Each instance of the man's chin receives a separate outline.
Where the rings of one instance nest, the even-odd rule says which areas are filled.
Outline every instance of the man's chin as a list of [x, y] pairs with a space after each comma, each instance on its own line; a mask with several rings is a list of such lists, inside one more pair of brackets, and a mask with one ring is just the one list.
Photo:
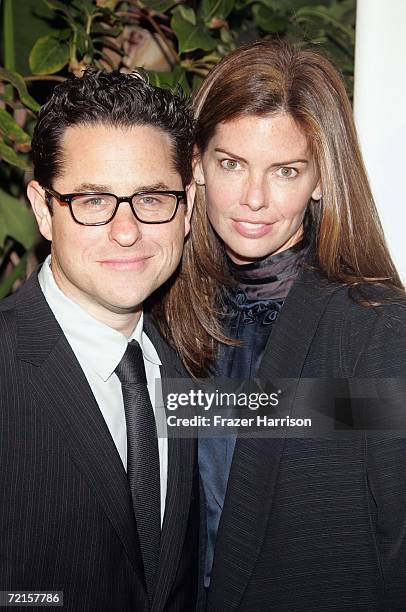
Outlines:
[[139, 301], [135, 302], [134, 300], [126, 302], [127, 301], [118, 302], [117, 297], [113, 301], [104, 304], [104, 307], [108, 309], [112, 313], [119, 315], [126, 315], [138, 313], [142, 312], [142, 300], [140, 303]]

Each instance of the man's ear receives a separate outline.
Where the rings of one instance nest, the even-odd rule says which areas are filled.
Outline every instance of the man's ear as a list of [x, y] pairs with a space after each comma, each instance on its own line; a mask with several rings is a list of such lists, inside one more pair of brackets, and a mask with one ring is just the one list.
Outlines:
[[194, 182], [199, 186], [204, 186], [205, 182], [203, 167], [200, 153], [196, 145], [194, 146], [192, 163]]
[[196, 194], [196, 183], [192, 180], [190, 184], [186, 187], [187, 209], [185, 213], [185, 238], [189, 234], [190, 230], [190, 222]]
[[37, 181], [33, 180], [29, 182], [27, 189], [27, 195], [36, 219], [40, 233], [48, 240], [52, 242], [52, 216], [49, 208], [46, 202], [44, 189], [39, 184]]

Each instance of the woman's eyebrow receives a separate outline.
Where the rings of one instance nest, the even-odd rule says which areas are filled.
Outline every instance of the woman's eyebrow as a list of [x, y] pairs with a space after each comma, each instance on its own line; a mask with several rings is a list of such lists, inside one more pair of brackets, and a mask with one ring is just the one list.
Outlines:
[[232, 158], [241, 161], [246, 162], [246, 160], [244, 158], [224, 149], [216, 147], [215, 150], [215, 152], [220, 153], [227, 155]]
[[[309, 163], [309, 159], [301, 158], [293, 159], [285, 161], [278, 161], [271, 164], [272, 167], [287, 166], [298, 163], [307, 164]], [[246, 162], [244, 158], [224, 149], [216, 147], [215, 152], [224, 154], [230, 157], [239, 161]]]

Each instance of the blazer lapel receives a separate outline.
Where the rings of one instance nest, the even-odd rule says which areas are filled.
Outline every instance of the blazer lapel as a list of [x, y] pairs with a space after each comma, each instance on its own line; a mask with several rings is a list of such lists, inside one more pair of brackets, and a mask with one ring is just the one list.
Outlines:
[[[164, 521], [162, 527], [161, 547], [157, 583], [158, 587], [155, 591], [152, 607], [152, 612], [158, 612], [163, 610], [176, 575], [183, 546], [187, 527], [192, 494], [193, 474], [196, 463], [196, 440], [190, 439], [168, 438], [168, 487], [166, 497]], [[161, 372], [163, 397], [165, 397], [171, 378], [187, 378], [188, 375], [179, 362], [178, 358], [174, 352], [163, 340], [149, 318], [145, 316], [144, 323], [144, 328], [155, 347], [162, 362]]]
[[[163, 526], [162, 531], [158, 576], [156, 583], [159, 587], [155, 591], [152, 607], [152, 612], [158, 612], [163, 610], [176, 575], [183, 546], [187, 527], [192, 494], [193, 474], [196, 463], [196, 442], [192, 439], [170, 438], [168, 440], [168, 483]], [[161, 372], [163, 394], [165, 398], [168, 379], [181, 378], [188, 378], [188, 374], [181, 366], [175, 353], [163, 340], [147, 315], [144, 319], [144, 329], [157, 350], [162, 363]]]
[[[208, 609], [215, 609], [216, 601], [228, 602], [224, 610], [228, 612], [238, 608], [259, 554], [271, 511], [281, 458], [285, 443], [285, 438], [244, 438], [237, 438], [224, 507], [218, 531], [210, 589], [208, 595]], [[257, 378], [264, 382], [286, 378], [300, 379], [304, 362], [321, 317], [332, 294], [324, 290], [325, 282], [310, 271], [302, 269], [286, 300], [267, 344]], [[283, 388], [283, 381], [278, 380], [278, 386]], [[290, 396], [293, 403], [293, 392]]]
[[18, 303], [18, 351], [20, 359], [33, 365], [30, 376], [34, 391], [39, 396], [44, 418], [49, 419], [59, 431], [74, 462], [98, 497], [102, 507], [117, 533], [135, 570], [143, 575], [142, 562], [139, 555], [139, 548], [130, 492], [124, 468], [112, 438], [84, 374], [70, 346], [46, 302], [38, 283], [37, 275], [33, 275], [20, 292]]

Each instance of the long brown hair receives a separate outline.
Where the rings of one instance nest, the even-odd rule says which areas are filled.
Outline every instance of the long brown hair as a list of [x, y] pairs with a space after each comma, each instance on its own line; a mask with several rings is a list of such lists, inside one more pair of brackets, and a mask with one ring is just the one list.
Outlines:
[[[287, 112], [305, 133], [320, 176], [323, 196], [317, 206], [310, 200], [309, 209], [315, 243], [314, 262], [320, 272], [329, 280], [354, 286], [361, 283], [383, 283], [402, 290], [402, 284], [388, 251], [366, 174], [356, 135], [351, 106], [342, 80], [328, 60], [314, 51], [296, 48], [286, 43], [262, 40], [239, 48], [223, 59], [209, 74], [195, 98], [194, 104], [197, 121], [197, 142], [198, 156], [203, 154], [218, 125], [244, 115], [261, 116]], [[166, 334], [177, 347], [190, 372], [199, 373], [213, 356], [216, 340], [225, 341], [218, 323], [218, 315], [228, 280], [224, 248], [208, 222], [203, 188], [198, 187], [191, 235], [186, 245], [181, 271], [162, 305]], [[170, 333], [171, 321], [175, 323], [176, 333]]]

